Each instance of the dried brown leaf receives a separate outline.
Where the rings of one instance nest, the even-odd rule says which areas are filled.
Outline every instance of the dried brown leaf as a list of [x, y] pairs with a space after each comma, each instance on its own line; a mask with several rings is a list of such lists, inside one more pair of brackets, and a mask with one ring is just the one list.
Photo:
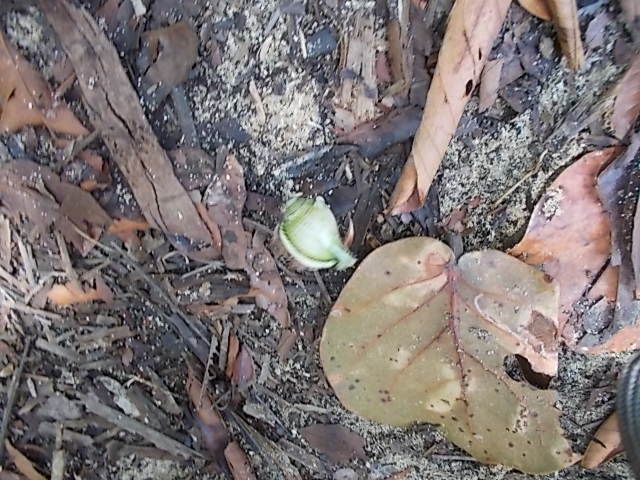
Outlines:
[[22, 160], [8, 163], [0, 167], [0, 204], [17, 222], [23, 214], [32, 225], [36, 233], [42, 233], [52, 225], [84, 255], [93, 247], [92, 242], [88, 241], [79, 234], [76, 228], [93, 238], [97, 239], [104, 228], [111, 223], [111, 219], [92, 196], [78, 187], [61, 181], [58, 176], [46, 167], [29, 161]]
[[95, 288], [89, 287], [81, 287], [75, 282], [69, 282], [63, 285], [58, 283], [52, 287], [47, 294], [47, 298], [56, 306], [67, 306], [79, 303], [84, 303], [94, 301], [101, 301], [109, 303], [113, 300], [113, 293], [101, 278], [97, 278]]
[[291, 323], [287, 306], [288, 302], [286, 292], [273, 257], [264, 245], [264, 238], [261, 233], [256, 231], [253, 236], [251, 248], [247, 252], [247, 272], [250, 278], [251, 287], [255, 294], [256, 304], [261, 308], [265, 310], [278, 320], [281, 327], [289, 327]]
[[479, 81], [482, 69], [487, 59], [493, 43], [501, 27], [511, 0], [498, 0], [490, 2], [480, 2], [473, 0], [457, 0], [452, 8], [435, 72], [428, 93], [421, 124], [414, 139], [412, 151], [407, 163], [414, 166], [404, 168], [391, 198], [390, 208], [393, 214], [406, 211], [415, 203], [414, 194], [416, 194], [419, 206], [424, 203], [428, 190], [437, 172], [448, 145], [455, 132], [465, 106]]
[[611, 121], [614, 134], [618, 139], [622, 139], [633, 126], [640, 113], [640, 54], [636, 56], [629, 68], [616, 87], [616, 94]]
[[225, 373], [227, 378], [231, 379], [233, 375], [236, 360], [238, 356], [240, 349], [240, 342], [235, 334], [230, 334], [228, 341], [227, 354], [226, 366]]
[[505, 357], [517, 354], [525, 357], [535, 371], [553, 375], [557, 367], [557, 321], [558, 287], [544, 273], [506, 254], [494, 250], [466, 253], [456, 262], [451, 249], [435, 239], [415, 237], [393, 242], [376, 250], [363, 261], [342, 291], [325, 324], [320, 349], [323, 368], [328, 379], [344, 406], [370, 419], [401, 426], [419, 422], [439, 423], [449, 439], [484, 463], [500, 463], [531, 473], [551, 472], [573, 463], [576, 459], [560, 427], [556, 393], [550, 390], [539, 390], [513, 380], [505, 373]]
[[504, 59], [498, 59], [487, 62], [483, 70], [479, 91], [479, 106], [478, 111], [481, 113], [489, 109], [495, 102], [498, 96], [498, 90], [500, 86], [500, 80]]
[[249, 245], [249, 237], [244, 228], [242, 221], [242, 212], [247, 196], [242, 167], [237, 160], [234, 155], [228, 155], [222, 167], [222, 171], [218, 173], [204, 195], [203, 201], [210, 217], [220, 228], [222, 240], [222, 255], [227, 267], [233, 269], [247, 269], [247, 252]]
[[256, 478], [246, 453], [242, 449], [236, 441], [231, 441], [224, 450], [224, 454], [232, 474], [234, 480], [255, 480]]
[[200, 216], [191, 199], [177, 178], [167, 154], [161, 147], [143, 111], [139, 100], [122, 66], [116, 49], [90, 14], [63, 0], [50, 0], [39, 2], [75, 70], [91, 122], [101, 133], [102, 139], [124, 175], [143, 214], [151, 226], [164, 232], [175, 247], [192, 258], [207, 261], [219, 256], [220, 251], [204, 221]]
[[4, 36], [0, 31], [0, 132], [14, 132], [28, 125], [38, 126], [43, 125], [53, 132], [75, 136], [86, 135], [88, 131], [75, 116], [68, 107], [54, 97], [48, 85], [42, 77], [6, 40]]
[[145, 231], [149, 229], [150, 227], [149, 223], [143, 218], [139, 219], [119, 218], [114, 220], [107, 230], [107, 233], [116, 236], [125, 242], [137, 238], [137, 232]]
[[551, 21], [552, 15], [546, 0], [518, 0], [519, 4], [526, 10], [533, 15], [541, 19], [547, 21]]
[[233, 372], [231, 378], [232, 384], [241, 392], [245, 391], [255, 380], [255, 368], [252, 356], [247, 346], [246, 345], [242, 345], [233, 366]]
[[198, 38], [192, 27], [186, 21], [181, 21], [167, 27], [145, 32], [142, 37], [144, 49], [150, 64], [143, 78], [141, 88], [142, 100], [154, 111], [168, 95], [174, 87], [186, 81], [189, 73], [198, 58]]
[[28, 480], [27, 477], [11, 472], [5, 471], [0, 471], [0, 480]]
[[359, 459], [366, 460], [366, 455], [364, 451], [365, 441], [360, 435], [352, 431], [341, 425], [327, 424], [315, 424], [301, 429], [301, 436], [308, 442], [310, 446], [326, 456], [331, 462], [340, 464], [348, 462], [353, 459]]
[[584, 55], [578, 18], [576, 0], [546, 0], [555, 26], [561, 48], [564, 55], [567, 59], [569, 66], [574, 70], [578, 70], [582, 65], [584, 61]]
[[207, 450], [212, 457], [216, 462], [220, 466], [225, 464], [225, 449], [229, 442], [229, 435], [226, 427], [220, 415], [216, 409], [210, 396], [206, 389], [203, 391], [202, 383], [197, 379], [193, 370], [189, 367], [187, 383], [186, 387], [190, 401], [198, 419], [198, 424], [202, 433], [204, 443]]
[[580, 464], [585, 468], [591, 469], [596, 468], [619, 453], [623, 450], [621, 435], [619, 427], [618, 416], [617, 412], [614, 412], [601, 424], [587, 448]]
[[603, 208], [596, 189], [596, 179], [601, 170], [621, 151], [617, 148], [610, 148], [584, 155], [564, 170], [550, 186], [535, 208], [524, 237], [510, 252], [529, 264], [537, 266], [557, 281], [560, 287], [560, 327], [562, 331], [571, 314], [574, 304], [581, 296], [607, 262], [610, 252], [610, 222], [607, 213]]
[[5, 445], [6, 451], [17, 470], [29, 480], [46, 480], [46, 478], [37, 471], [29, 459], [18, 450], [7, 440], [5, 440]]
[[620, 0], [620, 4], [626, 20], [630, 25], [637, 20], [640, 16], [640, 2], [637, 0]]

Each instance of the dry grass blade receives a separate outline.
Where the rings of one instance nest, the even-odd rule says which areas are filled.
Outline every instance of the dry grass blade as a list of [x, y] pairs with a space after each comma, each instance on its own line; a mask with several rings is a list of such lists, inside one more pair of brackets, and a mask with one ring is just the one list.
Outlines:
[[451, 11], [446, 32], [436, 68], [428, 93], [421, 124], [414, 139], [412, 151], [394, 191], [389, 206], [390, 211], [395, 214], [409, 211], [424, 203], [429, 188], [435, 176], [448, 145], [455, 132], [465, 106], [479, 81], [482, 70], [490, 52], [493, 43], [501, 27], [511, 0], [499, 0], [488, 2], [480, 2], [473, 0], [457, 0]]
[[16, 51], [6, 40], [4, 36], [0, 31], [0, 132], [14, 132], [28, 125], [38, 126], [43, 125], [54, 132], [76, 136], [85, 135], [89, 132], [68, 108], [58, 100], [55, 100], [49, 87], [40, 74], [23, 58]]
[[619, 427], [618, 415], [615, 411], [601, 424], [587, 448], [580, 464], [585, 468], [591, 469], [596, 468], [606, 461], [612, 458], [623, 450], [621, 435]]
[[207, 261], [220, 256], [220, 246], [214, 239], [186, 191], [177, 178], [167, 154], [161, 147], [143, 111], [138, 98], [121, 64], [117, 51], [90, 14], [63, 0], [45, 0], [40, 4], [75, 70], [88, 110], [90, 120], [101, 133], [104, 142], [130, 185], [136, 200], [148, 222], [154, 227], [163, 231], [174, 246], [192, 258]]
[[611, 121], [613, 130], [615, 135], [618, 139], [622, 139], [633, 126], [640, 113], [640, 55], [637, 55], [616, 87], [616, 94]]

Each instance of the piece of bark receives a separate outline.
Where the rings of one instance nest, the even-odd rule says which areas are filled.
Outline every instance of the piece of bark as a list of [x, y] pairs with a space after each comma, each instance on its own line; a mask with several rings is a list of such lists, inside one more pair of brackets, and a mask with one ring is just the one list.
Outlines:
[[139, 100], [124, 71], [116, 50], [89, 13], [62, 0], [42, 0], [40, 4], [75, 69], [91, 123], [100, 131], [103, 141], [126, 178], [145, 217], [152, 226], [163, 231], [176, 248], [192, 258], [207, 261], [219, 256], [221, 247], [214, 239], [187, 193], [174, 174], [170, 160], [159, 144], [142, 110]]
[[495, 39], [501, 27], [510, 4], [510, 0], [498, 0], [490, 2], [478, 2], [474, 0], [458, 0], [454, 5], [449, 16], [448, 24], [435, 72], [429, 90], [421, 124], [414, 139], [412, 151], [390, 200], [389, 209], [394, 215], [414, 210], [423, 204], [450, 141], [454, 134], [465, 107], [480, 78], [481, 73]]
[[640, 113], [640, 55], [636, 55], [628, 70], [617, 85], [615, 89], [615, 99], [611, 121], [614, 134], [618, 139], [622, 139], [633, 126]]
[[622, 441], [619, 426], [618, 412], [614, 412], [601, 424], [587, 448], [581, 462], [582, 467], [589, 469], [594, 469], [623, 451]]

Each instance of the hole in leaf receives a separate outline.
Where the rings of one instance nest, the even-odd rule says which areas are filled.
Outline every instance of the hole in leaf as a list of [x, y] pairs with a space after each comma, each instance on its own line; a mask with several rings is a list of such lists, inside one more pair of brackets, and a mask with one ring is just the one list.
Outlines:
[[473, 89], [473, 82], [472, 80], [468, 80], [465, 87], [465, 96], [469, 96]]

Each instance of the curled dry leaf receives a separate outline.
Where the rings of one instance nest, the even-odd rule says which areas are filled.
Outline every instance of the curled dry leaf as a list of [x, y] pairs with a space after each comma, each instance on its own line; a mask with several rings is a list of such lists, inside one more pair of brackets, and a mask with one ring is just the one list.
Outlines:
[[228, 155], [220, 172], [216, 175], [204, 195], [203, 202], [210, 218], [219, 226], [222, 239], [222, 255], [227, 267], [233, 269], [247, 269], [247, 261], [246, 257], [249, 241], [249, 236], [242, 225], [242, 212], [247, 196], [242, 167], [237, 160], [234, 155]]
[[225, 449], [229, 442], [229, 435], [225, 424], [216, 409], [211, 398], [206, 390], [203, 391], [203, 385], [196, 377], [194, 371], [189, 367], [187, 383], [186, 387], [190, 401], [198, 420], [198, 424], [202, 433], [203, 439], [206, 449], [219, 466], [225, 465]]
[[412, 151], [394, 191], [390, 203], [390, 211], [395, 214], [409, 211], [424, 203], [429, 188], [435, 176], [448, 145], [455, 132], [465, 106], [478, 83], [484, 65], [510, 5], [510, 0], [497, 0], [489, 2], [479, 2], [475, 0], [457, 0], [450, 13], [446, 32], [438, 58], [438, 62], [429, 90], [421, 123], [414, 139]]
[[329, 424], [315, 424], [301, 429], [301, 434], [311, 447], [326, 455], [329, 460], [334, 463], [346, 463], [355, 458], [364, 460], [367, 458], [364, 449], [365, 442], [363, 438], [358, 434], [341, 425]]
[[224, 451], [224, 454], [232, 474], [234, 480], [255, 480], [256, 478], [246, 453], [242, 449], [237, 442], [233, 441], [228, 444]]
[[593, 469], [620, 453], [623, 449], [621, 435], [619, 427], [618, 416], [617, 412], [614, 412], [601, 424], [588, 446], [582, 459], [581, 464], [584, 468]]
[[[524, 237], [510, 252], [527, 263], [539, 267], [558, 282], [560, 289], [560, 307], [559, 320], [561, 333], [572, 312], [573, 305], [582, 295], [604, 266], [610, 256], [610, 222], [607, 212], [603, 207], [596, 190], [596, 180], [601, 170], [621, 151], [617, 148], [611, 148], [584, 155], [564, 170], [550, 186], [535, 208]], [[570, 338], [565, 338], [570, 344], [575, 342]]]
[[190, 197], [177, 178], [167, 154], [160, 145], [143, 111], [138, 98], [122, 66], [118, 53], [95, 20], [88, 12], [62, 0], [40, 1], [40, 6], [56, 33], [60, 43], [74, 67], [91, 122], [101, 133], [102, 139], [125, 177], [144, 216], [151, 226], [163, 231], [177, 249], [194, 259], [207, 261], [219, 256], [220, 250], [205, 222], [200, 216]]
[[79, 303], [84, 303], [94, 301], [101, 301], [109, 303], [113, 300], [113, 293], [101, 278], [97, 277], [95, 284], [95, 288], [89, 287], [82, 287], [75, 282], [69, 282], [63, 285], [58, 283], [52, 287], [47, 294], [47, 298], [56, 306], [67, 306]]
[[5, 440], [5, 445], [6, 451], [17, 470], [29, 480], [46, 480], [46, 478], [37, 471], [29, 459], [25, 456], [7, 440]]
[[98, 239], [103, 229], [111, 223], [111, 219], [92, 196], [78, 187], [61, 181], [58, 176], [46, 167], [33, 162], [21, 160], [7, 163], [0, 168], [0, 204], [16, 221], [20, 221], [20, 215], [24, 215], [37, 233], [41, 233], [52, 225], [84, 255], [93, 247], [92, 242], [88, 241], [79, 234], [76, 228], [93, 238]]
[[577, 461], [559, 425], [559, 411], [554, 407], [557, 397], [554, 391], [537, 389], [511, 379], [504, 370], [505, 357], [518, 354], [527, 359], [535, 371], [553, 375], [557, 368], [557, 285], [542, 272], [504, 253], [492, 250], [467, 253], [457, 263], [450, 248], [434, 239], [424, 237], [400, 240], [377, 249], [364, 260], [341, 293], [326, 322], [320, 348], [322, 364], [329, 382], [344, 405], [364, 417], [399, 426], [420, 422], [439, 424], [450, 440], [482, 462], [503, 464], [530, 473], [553, 472]]
[[628, 70], [617, 85], [615, 90], [616, 94], [611, 121], [613, 130], [615, 135], [618, 139], [622, 139], [633, 126], [640, 113], [640, 55], [636, 55]]
[[155, 110], [168, 95], [174, 87], [186, 81], [189, 73], [197, 59], [198, 51], [198, 38], [192, 27], [187, 22], [181, 21], [167, 27], [149, 31], [143, 34], [143, 51], [146, 55], [146, 61], [149, 65], [142, 80], [140, 90], [143, 102], [149, 106], [151, 110]]
[[38, 126], [43, 125], [54, 132], [76, 136], [85, 135], [88, 131], [68, 108], [60, 101], [55, 99], [48, 85], [42, 77], [6, 40], [4, 36], [0, 31], [0, 132], [14, 132], [28, 125]]

